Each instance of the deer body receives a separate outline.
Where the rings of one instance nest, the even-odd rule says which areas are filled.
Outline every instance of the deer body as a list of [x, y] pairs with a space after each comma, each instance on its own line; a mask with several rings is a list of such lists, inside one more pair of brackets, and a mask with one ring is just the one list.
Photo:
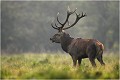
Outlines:
[[68, 19], [71, 14], [75, 13], [76, 9], [75, 11], [71, 12], [68, 11], [67, 13], [67, 17], [64, 23], [63, 24], [58, 20], [58, 16], [57, 19], [58, 23], [62, 24], [61, 25], [61, 27], [59, 27], [55, 24], [56, 27], [55, 27], [52, 25], [53, 28], [58, 30], [58, 33], [56, 34], [51, 38], [50, 39], [51, 41], [56, 43], [60, 43], [62, 48], [65, 52], [70, 54], [71, 55], [73, 62], [73, 64], [75, 67], [78, 59], [78, 65], [80, 65], [83, 58], [89, 58], [90, 61], [93, 67], [97, 66], [96, 65], [95, 60], [96, 57], [97, 59], [101, 64], [101, 65], [105, 65], [105, 64], [102, 59], [102, 55], [103, 53], [104, 47], [102, 43], [95, 39], [85, 39], [79, 38], [75, 39], [71, 37], [70, 36], [70, 35], [62, 31], [63, 30], [67, 29], [73, 26], [77, 23], [79, 19], [86, 16], [87, 15], [83, 15], [83, 12], [81, 16], [76, 13], [76, 17], [77, 16], [75, 21], [72, 25], [68, 25], [70, 26], [66, 28], [63, 28], [64, 26], [67, 22], [69, 23]]

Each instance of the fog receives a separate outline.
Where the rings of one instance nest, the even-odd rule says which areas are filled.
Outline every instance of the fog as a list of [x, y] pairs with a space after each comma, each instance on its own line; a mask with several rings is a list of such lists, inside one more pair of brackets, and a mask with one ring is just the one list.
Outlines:
[[[62, 51], [60, 44], [54, 43], [53, 43], [49, 40], [56, 32], [57, 34], [57, 30], [53, 29], [51, 26], [52, 21], [56, 22], [57, 13], [59, 12], [60, 13], [59, 18], [61, 22], [64, 22], [66, 18], [66, 14], [68, 6], [69, 6], [71, 10], [75, 10], [76, 7], [77, 9], [77, 13], [81, 13], [83, 12], [87, 14], [87, 16], [79, 20], [79, 22], [73, 27], [65, 31], [68, 33], [73, 37], [75, 38], [79, 37], [87, 39], [88, 38], [92, 38], [97, 39], [102, 42], [105, 46], [105, 50], [108, 51], [118, 51], [119, 49], [119, 2], [117, 1], [2, 1], [1, 4], [1, 49], [2, 53], [18, 53], [33, 52], [35, 53], [53, 51], [51, 52], [58, 51]], [[73, 23], [75, 19], [75, 15], [71, 15], [70, 20], [69, 18], [70, 23]]]

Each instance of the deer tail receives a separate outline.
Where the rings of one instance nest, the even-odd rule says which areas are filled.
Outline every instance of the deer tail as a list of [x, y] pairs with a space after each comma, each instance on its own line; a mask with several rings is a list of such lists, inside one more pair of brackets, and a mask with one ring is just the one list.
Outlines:
[[97, 55], [102, 55], [103, 53], [104, 48], [103, 44], [99, 42], [100, 43], [97, 42], [96, 44], [95, 42], [96, 50]]

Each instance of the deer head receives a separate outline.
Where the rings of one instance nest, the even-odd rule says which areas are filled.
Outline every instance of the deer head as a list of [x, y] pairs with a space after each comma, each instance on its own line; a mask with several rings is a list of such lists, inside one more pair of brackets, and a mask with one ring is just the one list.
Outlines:
[[[72, 27], [82, 18], [86, 16], [86, 14], [83, 14], [83, 11], [81, 15], [79, 14], [77, 14], [76, 9], [77, 11], [77, 7], [74, 11], [70, 11], [70, 10], [69, 6], [67, 12], [67, 17], [64, 23], [61, 23], [58, 18], [59, 12], [57, 15], [57, 22], [61, 25], [59, 26], [55, 23], [54, 27], [52, 22], [51, 26], [55, 29], [58, 30], [58, 34], [57, 32], [52, 38], [49, 39], [53, 42], [58, 43], [62, 42], [61, 41], [61, 37], [70, 37], [69, 34], [68, 34], [63, 31]], [[69, 17], [73, 14], [76, 14], [76, 19], [73, 24], [70, 25], [69, 21]], [[68, 22], [68, 26], [66, 28], [65, 26]]]

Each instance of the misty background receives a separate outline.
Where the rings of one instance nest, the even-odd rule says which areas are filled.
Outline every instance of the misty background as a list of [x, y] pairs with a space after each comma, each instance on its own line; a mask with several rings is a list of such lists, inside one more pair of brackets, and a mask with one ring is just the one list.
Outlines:
[[[62, 23], [66, 19], [66, 15], [68, 6], [69, 6], [71, 10], [75, 10], [76, 7], [77, 9], [77, 13], [81, 13], [83, 12], [87, 14], [87, 16], [79, 20], [79, 22], [73, 27], [65, 31], [68, 33], [73, 37], [75, 38], [79, 37], [84, 38], [92, 38], [97, 39], [104, 44], [105, 48], [105, 51], [117, 51], [118, 53], [119, 47], [119, 2], [117, 1], [1, 1], [1, 49], [2, 53], [19, 53], [32, 52], [36, 53], [52, 51], [52, 52], [57, 51], [62, 51], [60, 44], [54, 43], [53, 43], [49, 40], [56, 32], [57, 34], [57, 30], [54, 29], [50, 26], [53, 20], [55, 24], [56, 22], [56, 17], [58, 12], [60, 13], [59, 18]], [[71, 24], [74, 22], [76, 16], [72, 14], [69, 20]]]

